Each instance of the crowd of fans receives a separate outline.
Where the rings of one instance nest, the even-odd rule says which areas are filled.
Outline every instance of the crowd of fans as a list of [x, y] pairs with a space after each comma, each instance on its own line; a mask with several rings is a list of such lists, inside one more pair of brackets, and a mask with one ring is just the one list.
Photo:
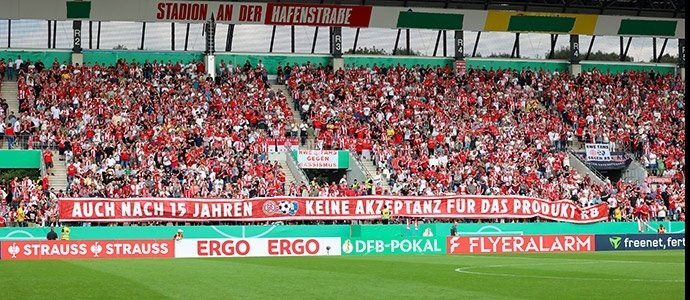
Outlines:
[[[649, 73], [629, 72], [613, 75], [594, 70], [573, 78], [566, 72], [526, 68], [521, 70], [470, 68], [464, 76], [456, 77], [450, 68], [399, 65], [393, 66], [354, 66], [333, 72], [324, 67], [311, 66], [290, 74], [287, 82], [302, 119], [314, 128], [317, 149], [348, 149], [359, 154], [371, 153], [379, 169], [373, 179], [375, 186], [387, 185], [390, 190], [378, 188], [379, 193], [398, 195], [436, 195], [448, 193], [487, 195], [518, 194], [553, 200], [570, 199], [584, 206], [605, 202], [610, 203], [612, 219], [630, 219], [638, 202], [647, 203], [654, 218], [658, 211], [669, 211], [666, 215], [676, 219], [683, 217], [684, 199], [684, 117], [683, 102], [684, 82], [678, 77]], [[642, 160], [655, 156], [667, 169], [649, 168], [653, 174], [673, 176], [673, 183], [652, 189], [644, 182], [624, 182], [597, 184], [592, 178], [579, 176], [569, 165], [567, 150], [575, 140], [590, 143], [610, 143], [615, 148], [636, 152]]]
[[[653, 218], [684, 219], [684, 81], [668, 74], [633, 72], [611, 74], [593, 70], [574, 77], [563, 71], [525, 68], [521, 70], [472, 68], [459, 77], [449, 67], [413, 66], [354, 66], [335, 71], [329, 66], [292, 63], [278, 66], [279, 82], [287, 85], [294, 102], [289, 104], [286, 96], [270, 87], [266, 67], [260, 62], [254, 66], [249, 62], [237, 66], [221, 61], [217, 78], [207, 78], [203, 62], [128, 61], [122, 59], [113, 64], [75, 65], [54, 61], [48, 66], [27, 60], [16, 70], [20, 110], [12, 125], [18, 134], [26, 135], [26, 148], [58, 151], [57, 162], [66, 164], [68, 184], [66, 191], [51, 189], [46, 177], [37, 183], [25, 178], [0, 183], [0, 215], [17, 222], [21, 211], [29, 223], [45, 225], [58, 221], [59, 197], [164, 197], [243, 198], [279, 196], [348, 196], [374, 194], [414, 196], [451, 194], [500, 195], [524, 195], [553, 200], [570, 199], [582, 206], [608, 202], [612, 221], [633, 220], [636, 206], [646, 203]], [[305, 146], [321, 149], [346, 149], [375, 162], [379, 170], [361, 184], [348, 185], [346, 180], [328, 185], [285, 182], [285, 170], [268, 159], [266, 138], [293, 137], [300, 135]], [[602, 185], [588, 176], [582, 177], [570, 167], [567, 151], [576, 142], [610, 143], [613, 148], [634, 152], [653, 174], [673, 177], [672, 183], [651, 186], [644, 182], [605, 181]], [[301, 126], [294, 119], [290, 106], [300, 112]]]

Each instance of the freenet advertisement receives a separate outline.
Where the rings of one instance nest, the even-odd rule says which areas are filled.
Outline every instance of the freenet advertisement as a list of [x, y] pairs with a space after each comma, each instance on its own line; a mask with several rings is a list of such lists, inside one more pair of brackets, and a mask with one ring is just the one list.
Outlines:
[[616, 251], [639, 250], [681, 250], [685, 249], [685, 234], [625, 234], [621, 235], [595, 235], [595, 243], [596, 251]]

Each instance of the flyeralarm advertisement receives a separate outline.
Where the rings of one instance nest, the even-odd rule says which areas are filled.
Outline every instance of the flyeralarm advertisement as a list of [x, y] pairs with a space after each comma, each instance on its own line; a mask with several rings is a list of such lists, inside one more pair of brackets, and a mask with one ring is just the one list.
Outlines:
[[1, 258], [5, 260], [35, 260], [58, 259], [92, 259], [115, 258], [173, 258], [175, 253], [174, 250], [174, 242], [166, 240], [91, 240], [89, 241], [5, 241], [0, 244], [2, 251]]
[[227, 239], [187, 239], [175, 242], [175, 258], [206, 257], [257, 257], [280, 256], [323, 256], [330, 255], [341, 256], [341, 238], [249, 238]]
[[488, 253], [513, 253], [536, 252], [588, 252], [595, 251], [595, 240], [594, 235], [534, 235], [526, 236], [520, 235], [518, 236], [453, 236], [447, 237], [446, 249], [448, 254], [465, 254]]

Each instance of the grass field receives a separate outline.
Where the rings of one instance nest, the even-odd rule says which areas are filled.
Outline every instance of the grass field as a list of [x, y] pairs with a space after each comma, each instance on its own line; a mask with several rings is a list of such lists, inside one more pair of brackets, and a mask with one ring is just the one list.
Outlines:
[[628, 252], [613, 252], [492, 255], [317, 257], [236, 258], [105, 260], [38, 261], [0, 261], [0, 299], [286, 299], [484, 299], [549, 299], [636, 299], [685, 299], [685, 251], [632, 251]]

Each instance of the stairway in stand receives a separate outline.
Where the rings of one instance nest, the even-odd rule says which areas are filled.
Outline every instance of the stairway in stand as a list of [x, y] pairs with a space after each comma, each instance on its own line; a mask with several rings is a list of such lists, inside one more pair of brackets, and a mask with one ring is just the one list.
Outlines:
[[[8, 106], [8, 111], [5, 112], [5, 116], [10, 116], [10, 112], [14, 112], [15, 115], [18, 119], [19, 115], [18, 87], [16, 81], [5, 80], [2, 84], [0, 90], [0, 95], [2, 95], [2, 98], [6, 99]], [[7, 141], [0, 141], [4, 148], [7, 149]], [[5, 121], [6, 123], [6, 120], [0, 120], [0, 122]]]
[[[372, 160], [361, 160], [362, 166], [365, 168], [366, 172], [372, 176], [372, 178], [376, 175], [378, 167], [376, 166]], [[391, 188], [388, 182], [388, 181], [383, 178], [382, 178], [381, 182], [381, 186], [383, 190], [388, 190], [390, 193], [391, 189]], [[355, 154], [350, 154], [353, 155]]]
[[295, 123], [298, 127], [302, 122], [299, 111], [294, 109], [294, 100], [286, 85], [280, 85], [276, 83], [275, 83], [270, 86], [277, 92], [282, 90], [283, 95], [285, 95], [288, 101], [288, 104], [293, 115], [295, 122]]
[[59, 155], [57, 151], [53, 151], [54, 163], [54, 168], [51, 170], [54, 176], [50, 175], [49, 178], [50, 187], [54, 188], [56, 193], [60, 190], [65, 191], [67, 187], [67, 183], [66, 166], [65, 161], [59, 161]]

